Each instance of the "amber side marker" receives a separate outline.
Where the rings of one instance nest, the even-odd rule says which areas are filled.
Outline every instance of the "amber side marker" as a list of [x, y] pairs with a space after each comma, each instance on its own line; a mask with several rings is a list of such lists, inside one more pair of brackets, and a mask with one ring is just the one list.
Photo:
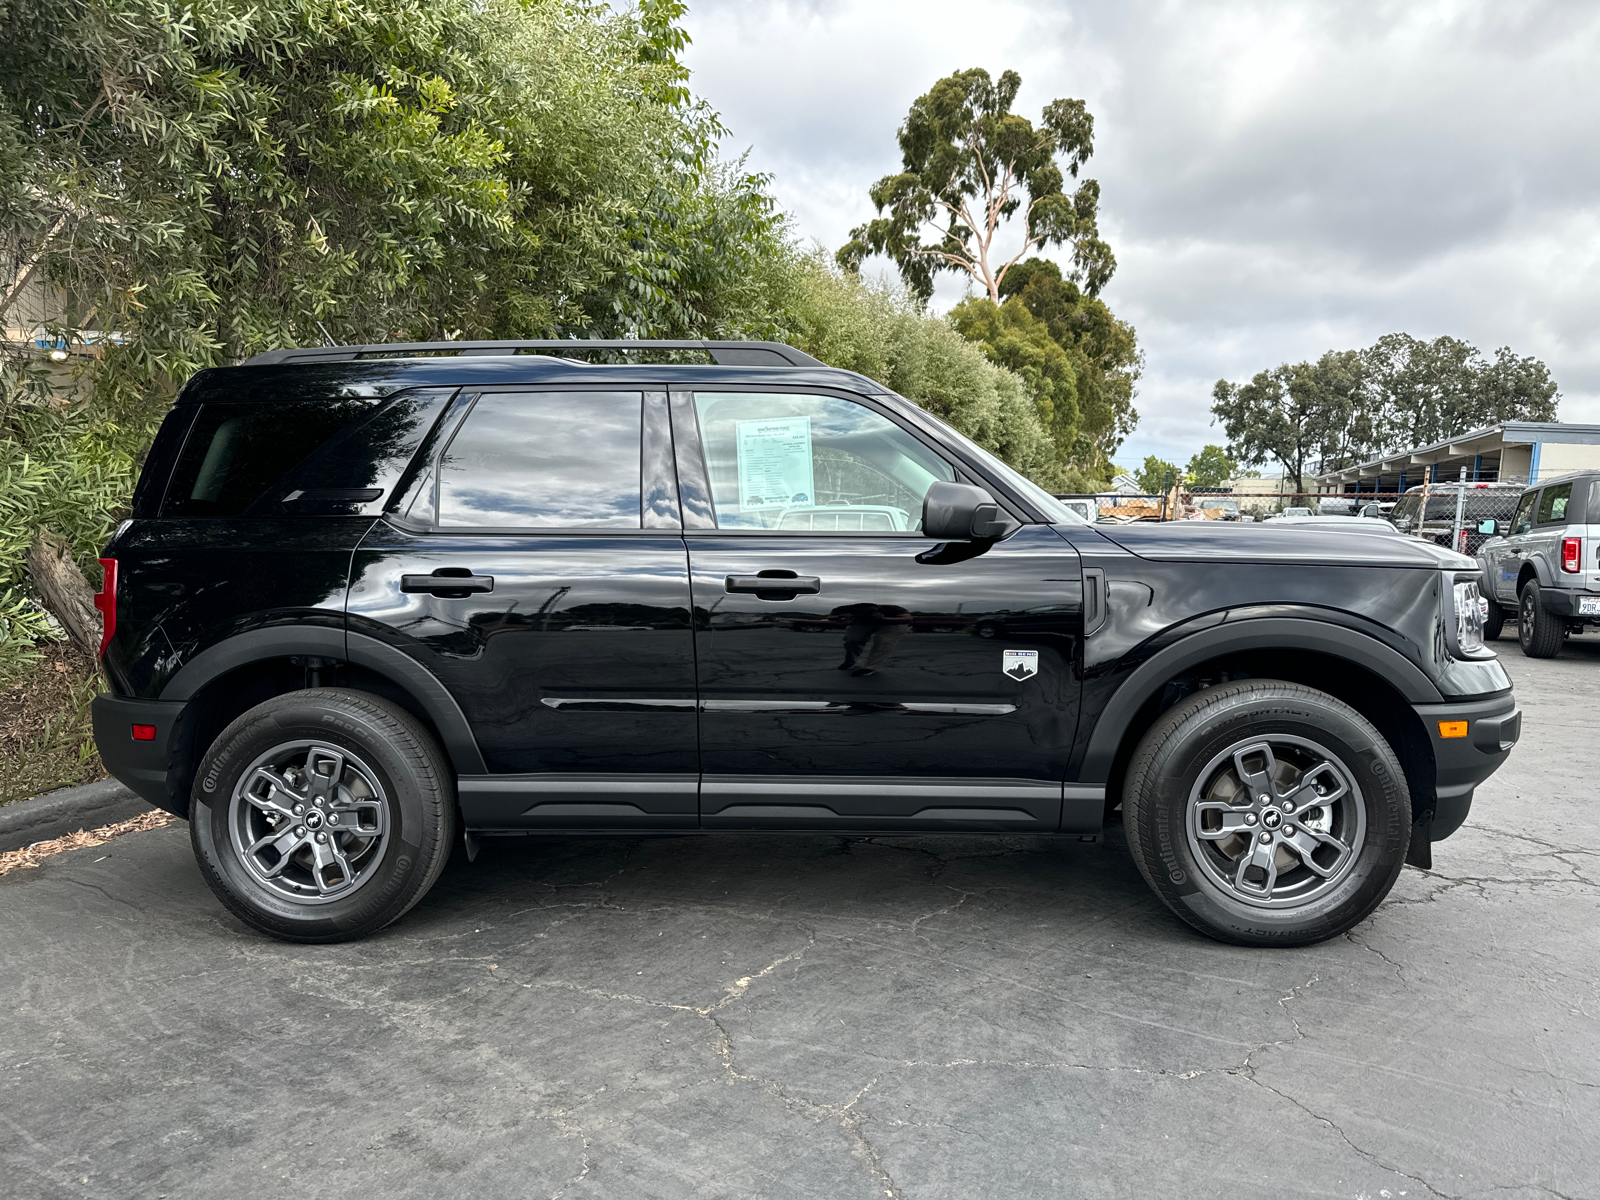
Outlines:
[[1468, 736], [1468, 721], [1441, 721], [1437, 723], [1440, 738], [1462, 738]]

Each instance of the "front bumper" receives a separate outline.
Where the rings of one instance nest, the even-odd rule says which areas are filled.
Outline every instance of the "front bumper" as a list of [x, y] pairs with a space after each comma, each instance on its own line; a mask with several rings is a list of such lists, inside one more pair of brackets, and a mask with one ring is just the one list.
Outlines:
[[[1432, 746], [1435, 768], [1435, 801], [1432, 813], [1424, 813], [1413, 836], [1426, 832], [1426, 842], [1441, 841], [1459, 828], [1469, 813], [1475, 789], [1504, 763], [1520, 736], [1522, 713], [1510, 691], [1484, 700], [1414, 705]], [[1441, 732], [1441, 725], [1457, 725], [1466, 722], [1466, 736], [1444, 737]]]
[[1584, 613], [1580, 601], [1586, 599], [1590, 601], [1590, 607], [1600, 607], [1600, 592], [1584, 589], [1551, 586], [1539, 588], [1542, 606], [1547, 613], [1566, 618], [1579, 618], [1594, 619], [1600, 616], [1600, 611]]
[[[187, 815], [187, 795], [175, 796], [169, 780], [172, 765], [168, 752], [186, 703], [133, 699], [102, 693], [92, 701], [91, 710], [95, 741], [103, 764], [111, 775], [155, 806], [180, 816]], [[155, 736], [150, 740], [136, 740], [133, 736], [134, 725], [155, 727]]]

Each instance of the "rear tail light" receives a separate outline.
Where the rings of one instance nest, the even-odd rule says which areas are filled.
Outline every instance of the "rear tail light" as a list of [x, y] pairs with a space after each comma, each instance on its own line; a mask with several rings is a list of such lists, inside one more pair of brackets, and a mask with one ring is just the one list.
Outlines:
[[1564, 538], [1561, 547], [1561, 564], [1563, 572], [1574, 573], [1580, 572], [1581, 567], [1581, 538]]
[[157, 726], [146, 724], [132, 724], [131, 729], [132, 740], [147, 741], [155, 741], [157, 734]]
[[94, 596], [94, 606], [102, 613], [103, 621], [102, 635], [99, 653], [103, 658], [107, 646], [115, 631], [116, 623], [117, 560], [113, 558], [98, 559], [103, 569], [103, 580], [102, 589]]

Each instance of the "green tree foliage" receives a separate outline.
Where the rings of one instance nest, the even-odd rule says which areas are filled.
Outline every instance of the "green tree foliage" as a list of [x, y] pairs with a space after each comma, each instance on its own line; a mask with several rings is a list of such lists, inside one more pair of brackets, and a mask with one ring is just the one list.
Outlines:
[[1164, 461], [1155, 456], [1147, 456], [1142, 467], [1134, 476], [1143, 492], [1158, 495], [1164, 494], [1169, 488], [1182, 481], [1182, 471], [1175, 464]]
[[1209, 443], [1190, 459], [1184, 474], [1184, 482], [1190, 487], [1219, 487], [1235, 476], [1237, 464], [1228, 454], [1224, 447]]
[[316, 0], [264, 5], [224, 0], [174, 10], [163, 0], [19, 0], [0, 54], [0, 85], [12, 143], [19, 123], [32, 132], [24, 175], [34, 226], [60, 229], [45, 248], [47, 270], [75, 299], [72, 322], [125, 335], [97, 372], [100, 408], [134, 423], [159, 415], [176, 382], [197, 369], [283, 345], [413, 338], [594, 333], [726, 333], [752, 308], [761, 260], [782, 241], [782, 225], [758, 176], [716, 165], [710, 150], [722, 127], [686, 90], [680, 0], [654, 0], [621, 15], [582, 0], [368, 0], [331, 6]]
[[1514, 419], [1553, 421], [1560, 395], [1546, 365], [1534, 358], [1517, 356], [1505, 346], [1490, 360], [1471, 344], [1445, 336], [1428, 343], [1404, 334], [1390, 334], [1365, 350], [1329, 351], [1314, 363], [1285, 364], [1259, 373], [1242, 385], [1219, 379], [1213, 391], [1213, 413], [1228, 435], [1230, 453], [1246, 463], [1279, 462], [1301, 491], [1307, 469], [1331, 470], [1414, 446], [1430, 444], [1496, 422]]
[[971, 297], [954, 307], [950, 317], [965, 336], [982, 344], [992, 360], [1021, 374], [1030, 386], [1062, 463], [1099, 482], [1111, 478], [1111, 458], [1138, 421], [1132, 398], [1144, 362], [1132, 327], [1114, 316], [1102, 300], [1085, 294], [1051, 261], [1035, 258], [1017, 264], [1007, 275], [1002, 290], [1005, 300], [999, 307], [985, 297]]
[[[1069, 196], [1059, 158], [1074, 179], [1093, 152], [1093, 119], [1082, 100], [1058, 99], [1045, 105], [1038, 125], [1011, 111], [1022, 79], [1009, 69], [996, 81], [982, 68], [958, 72], [940, 81], [915, 101], [898, 133], [903, 169], [878, 181], [869, 193], [879, 216], [852, 231], [851, 239], [838, 253], [838, 262], [853, 272], [870, 253], [891, 257], [912, 293], [926, 301], [932, 295], [935, 276], [942, 270], [968, 274], [998, 306], [1007, 272], [1038, 248], [1071, 244], [1075, 278], [1091, 296], [1101, 291], [1115, 269], [1115, 258], [1098, 233], [1099, 182], [1085, 179]], [[1022, 245], [1005, 259], [996, 241], [1013, 217], [1020, 217]]]
[[938, 416], [1045, 487], [1059, 491], [1080, 490], [1081, 478], [1061, 465], [1023, 376], [998, 366], [947, 321], [929, 316], [912, 296], [835, 269], [819, 259], [801, 259], [794, 264], [796, 273], [789, 296], [794, 344], [832, 366], [859, 371]]

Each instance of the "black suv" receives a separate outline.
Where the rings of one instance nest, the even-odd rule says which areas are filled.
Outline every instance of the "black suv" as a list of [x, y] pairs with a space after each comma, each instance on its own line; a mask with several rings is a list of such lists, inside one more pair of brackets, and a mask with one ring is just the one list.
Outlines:
[[190, 379], [152, 446], [127, 520], [105, 550], [105, 668], [113, 689], [94, 703], [97, 744], [111, 773], [157, 805], [188, 818], [201, 871], [222, 902], [247, 923], [289, 940], [331, 941], [368, 934], [401, 916], [430, 888], [455, 843], [473, 855], [482, 836], [777, 832], [1097, 835], [1119, 804], [1137, 867], [1178, 917], [1233, 943], [1295, 945], [1338, 935], [1372, 912], [1407, 861], [1419, 865], [1465, 818], [1475, 787], [1505, 761], [1521, 724], [1506, 673], [1482, 643], [1476, 562], [1414, 538], [1213, 522], [1094, 526], [936, 418], [870, 380], [773, 343], [555, 343], [391, 345], [274, 352]]

